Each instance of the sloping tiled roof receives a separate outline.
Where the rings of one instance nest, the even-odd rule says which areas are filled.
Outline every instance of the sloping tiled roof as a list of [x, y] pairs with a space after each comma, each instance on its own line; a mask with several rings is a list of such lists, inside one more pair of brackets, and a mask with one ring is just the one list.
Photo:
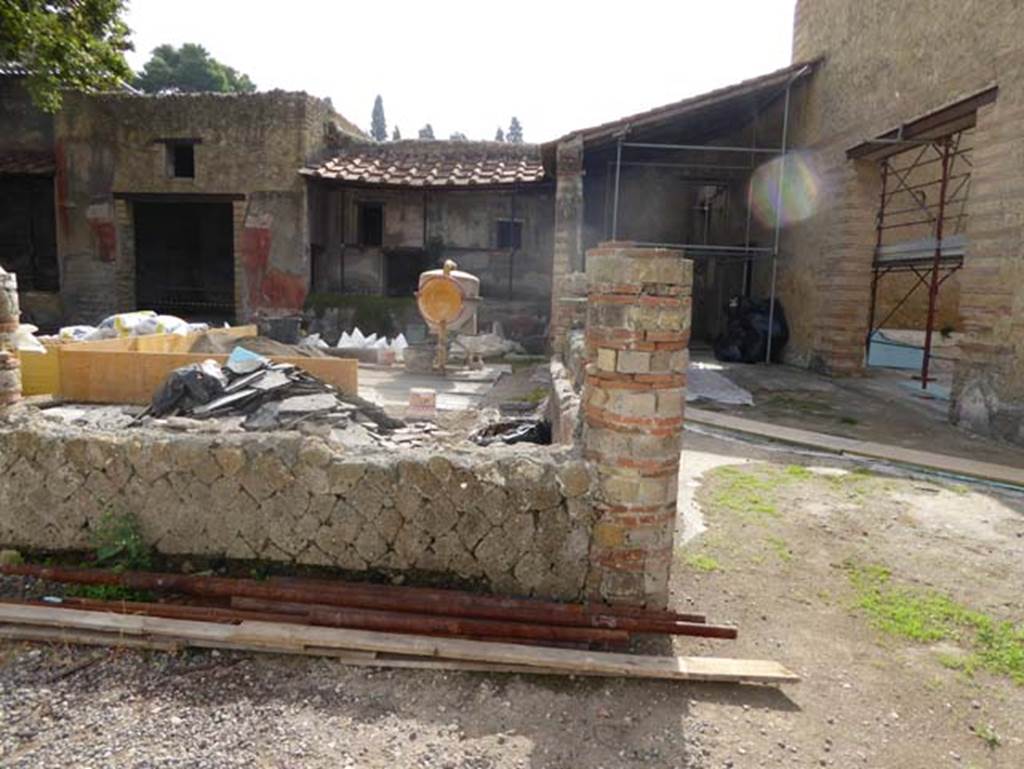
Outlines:
[[54, 173], [55, 163], [53, 155], [47, 152], [16, 151], [12, 152], [0, 152], [0, 175], [49, 175]]
[[559, 141], [582, 134], [585, 144], [615, 136], [625, 130], [682, 118], [698, 116], [710, 108], [728, 108], [749, 99], [757, 100], [777, 94], [779, 89], [791, 80], [795, 81], [812, 72], [820, 60], [814, 60], [796, 63], [761, 76], [602, 124], [574, 131], [562, 137]]
[[300, 172], [307, 176], [359, 185], [430, 188], [460, 188], [537, 183], [546, 179], [539, 145], [515, 145], [507, 143], [423, 140], [404, 140], [377, 144], [355, 144], [316, 167], [304, 169]]

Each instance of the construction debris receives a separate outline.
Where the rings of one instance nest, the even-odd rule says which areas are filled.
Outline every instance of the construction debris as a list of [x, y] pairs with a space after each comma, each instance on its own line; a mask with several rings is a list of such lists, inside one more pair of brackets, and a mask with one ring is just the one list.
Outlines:
[[73, 598], [34, 602], [0, 602], [0, 637], [53, 639], [53, 627], [68, 630], [63, 640], [116, 645], [123, 634], [140, 643], [162, 644], [172, 639], [189, 646], [337, 656], [340, 651], [371, 654], [361, 662], [387, 664], [375, 655], [401, 655], [399, 659], [458, 667], [468, 662], [484, 670], [502, 671], [505, 666], [522, 666], [521, 672], [603, 675], [684, 680], [791, 682], [799, 679], [779, 664], [770, 661], [660, 657], [593, 651], [582, 653], [573, 648], [627, 648], [633, 633], [657, 633], [735, 639], [736, 628], [708, 624], [703, 616], [603, 605], [567, 604], [431, 589], [291, 578], [261, 581], [186, 575], [57, 568], [13, 564], [0, 568], [0, 573], [78, 584], [109, 585], [189, 596], [192, 603], [105, 601]]
[[404, 422], [387, 415], [382, 408], [360, 397], [344, 394], [294, 365], [274, 362], [241, 346], [236, 346], [223, 367], [212, 359], [173, 370], [154, 395], [149, 407], [140, 417], [182, 417], [200, 420], [215, 417], [244, 416], [243, 428], [247, 430], [288, 429], [308, 420], [327, 422], [333, 427], [346, 427], [351, 420], [372, 424], [378, 430], [386, 432], [404, 426]]

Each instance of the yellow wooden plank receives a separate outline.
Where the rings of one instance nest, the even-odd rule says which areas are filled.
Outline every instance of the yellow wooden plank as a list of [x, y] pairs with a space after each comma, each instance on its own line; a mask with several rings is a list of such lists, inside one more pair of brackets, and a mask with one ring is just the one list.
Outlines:
[[[177, 335], [173, 334], [158, 334], [139, 337], [125, 337], [85, 342], [66, 342], [47, 345], [48, 353], [24, 351], [20, 353], [23, 394], [27, 396], [47, 394], [61, 395], [60, 355], [56, 351], [66, 349], [112, 351], [187, 352], [202, 334]], [[220, 339], [235, 339], [254, 336], [259, 332], [255, 324], [233, 327], [214, 329], [204, 333]]]
[[851, 454], [934, 470], [961, 476], [971, 477], [1024, 487], [1024, 469], [948, 455], [939, 454], [874, 442], [857, 440], [778, 425], [691, 407], [687, 407], [686, 418], [690, 421], [718, 428], [751, 434], [778, 441], [841, 453]]
[[[228, 359], [227, 355], [192, 353], [114, 351], [80, 349], [77, 345], [60, 348], [60, 393], [63, 399], [70, 402], [101, 403], [148, 404], [157, 389], [173, 369], [210, 359], [222, 364]], [[353, 359], [274, 356], [270, 360], [280, 363], [291, 363], [348, 394], [356, 394], [358, 390], [358, 361]]]

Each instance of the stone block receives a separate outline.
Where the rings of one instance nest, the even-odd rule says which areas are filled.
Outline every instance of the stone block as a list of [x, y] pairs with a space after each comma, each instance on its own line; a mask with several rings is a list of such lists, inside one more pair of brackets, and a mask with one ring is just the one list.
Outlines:
[[651, 372], [651, 365], [652, 353], [626, 350], [618, 352], [617, 364], [615, 370], [619, 372], [628, 374], [641, 373], [645, 374]]

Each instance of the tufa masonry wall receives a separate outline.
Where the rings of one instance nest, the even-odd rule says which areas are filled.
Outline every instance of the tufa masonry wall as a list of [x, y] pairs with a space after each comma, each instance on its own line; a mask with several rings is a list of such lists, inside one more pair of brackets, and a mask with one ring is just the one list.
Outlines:
[[473, 449], [441, 455], [426, 451], [344, 453], [324, 441], [295, 434], [190, 436], [142, 430], [105, 434], [31, 418], [0, 427], [0, 544], [43, 550], [90, 549], [91, 533], [105, 512], [136, 514], [146, 539], [161, 553], [265, 560], [334, 567], [353, 572], [420, 572], [480, 582], [495, 592], [578, 600], [593, 583], [591, 477], [587, 465], [566, 448]]

